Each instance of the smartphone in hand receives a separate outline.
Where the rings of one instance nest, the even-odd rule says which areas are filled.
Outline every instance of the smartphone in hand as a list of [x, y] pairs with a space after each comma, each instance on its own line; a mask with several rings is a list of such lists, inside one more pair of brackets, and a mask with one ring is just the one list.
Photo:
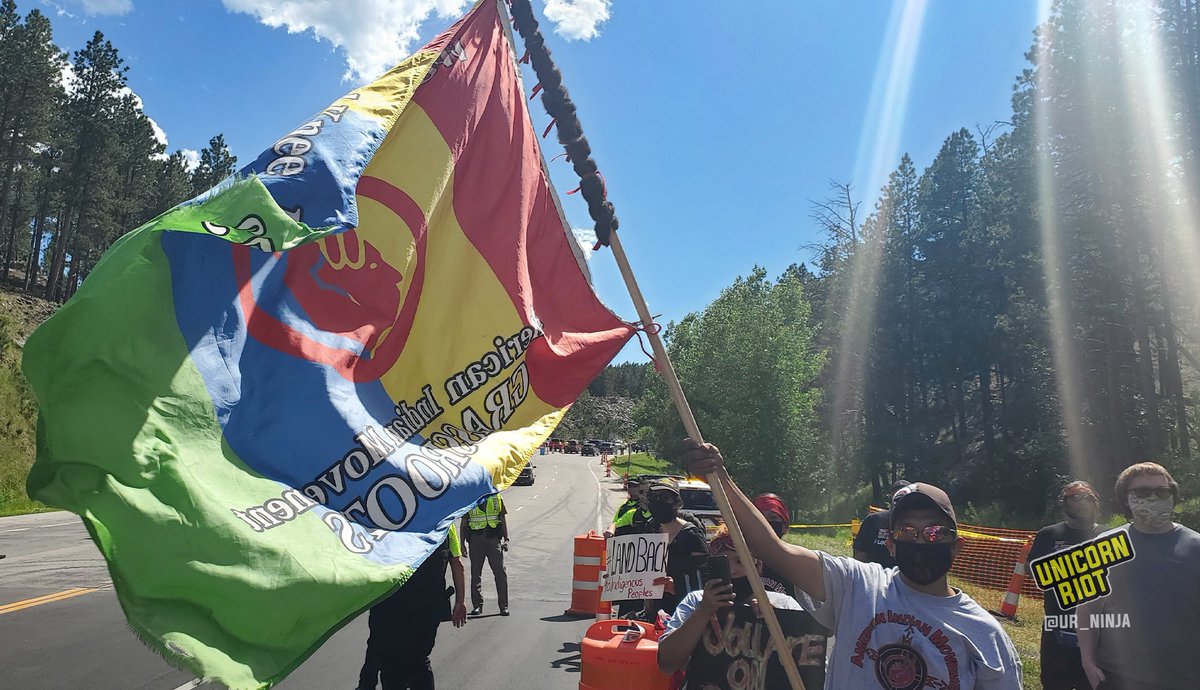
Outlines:
[[708, 556], [702, 569], [702, 575], [704, 583], [716, 579], [722, 580], [727, 583], [732, 583], [728, 555], [721, 555], [717, 556]]

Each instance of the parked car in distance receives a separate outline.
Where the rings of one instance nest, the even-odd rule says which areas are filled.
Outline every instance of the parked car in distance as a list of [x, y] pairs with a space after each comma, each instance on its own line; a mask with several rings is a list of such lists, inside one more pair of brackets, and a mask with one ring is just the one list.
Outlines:
[[685, 477], [679, 475], [657, 474], [642, 474], [637, 476], [643, 483], [657, 479], [672, 479], [677, 482], [685, 480]]
[[706, 482], [695, 480], [684, 480], [677, 483], [683, 505], [683, 509], [697, 516], [704, 525], [710, 538], [724, 521], [717, 506], [710, 487]]
[[584, 444], [579, 451], [582, 456], [594, 456], [598, 454], [597, 449], [594, 445], [588, 444]]
[[564, 445], [564, 453], [580, 453], [580, 445], [578, 441], [574, 440], [567, 440]]
[[514, 485], [527, 485], [532, 486], [535, 482], [535, 465], [531, 459], [525, 466], [514, 483]]

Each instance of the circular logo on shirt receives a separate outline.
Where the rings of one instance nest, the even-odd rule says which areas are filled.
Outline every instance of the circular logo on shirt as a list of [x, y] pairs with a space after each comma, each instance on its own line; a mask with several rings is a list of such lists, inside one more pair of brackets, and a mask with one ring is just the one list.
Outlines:
[[906, 644], [898, 643], [883, 646], [878, 651], [875, 660], [875, 670], [882, 687], [888, 690], [918, 690], [924, 686], [927, 678], [927, 665], [917, 651]]

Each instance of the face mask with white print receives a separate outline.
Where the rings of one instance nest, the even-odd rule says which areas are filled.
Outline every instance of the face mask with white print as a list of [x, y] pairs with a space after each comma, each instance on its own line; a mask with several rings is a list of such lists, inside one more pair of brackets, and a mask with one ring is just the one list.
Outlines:
[[1152, 496], [1144, 499], [1128, 496], [1128, 504], [1136, 523], [1152, 528], [1159, 528], [1172, 521], [1172, 513], [1174, 506], [1174, 501], [1170, 498], [1160, 498]]

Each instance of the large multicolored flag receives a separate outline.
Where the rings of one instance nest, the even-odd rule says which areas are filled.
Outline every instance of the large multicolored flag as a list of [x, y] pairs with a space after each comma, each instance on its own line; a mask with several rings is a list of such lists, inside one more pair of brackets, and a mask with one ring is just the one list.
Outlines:
[[79, 513], [108, 562], [116, 591], [134, 632], [176, 665], [234, 688], [268, 688], [294, 668], [338, 627], [389, 593], [440, 543], [449, 524], [482, 497], [507, 487], [582, 391], [635, 330], [599, 303], [547, 175], [531, 123], [503, 11], [496, 0], [482, 0], [468, 16], [377, 81], [350, 93], [285, 135], [234, 178], [136, 229], [116, 242], [72, 300], [28, 339], [23, 367], [40, 404], [38, 459], [27, 481], [32, 497]]

